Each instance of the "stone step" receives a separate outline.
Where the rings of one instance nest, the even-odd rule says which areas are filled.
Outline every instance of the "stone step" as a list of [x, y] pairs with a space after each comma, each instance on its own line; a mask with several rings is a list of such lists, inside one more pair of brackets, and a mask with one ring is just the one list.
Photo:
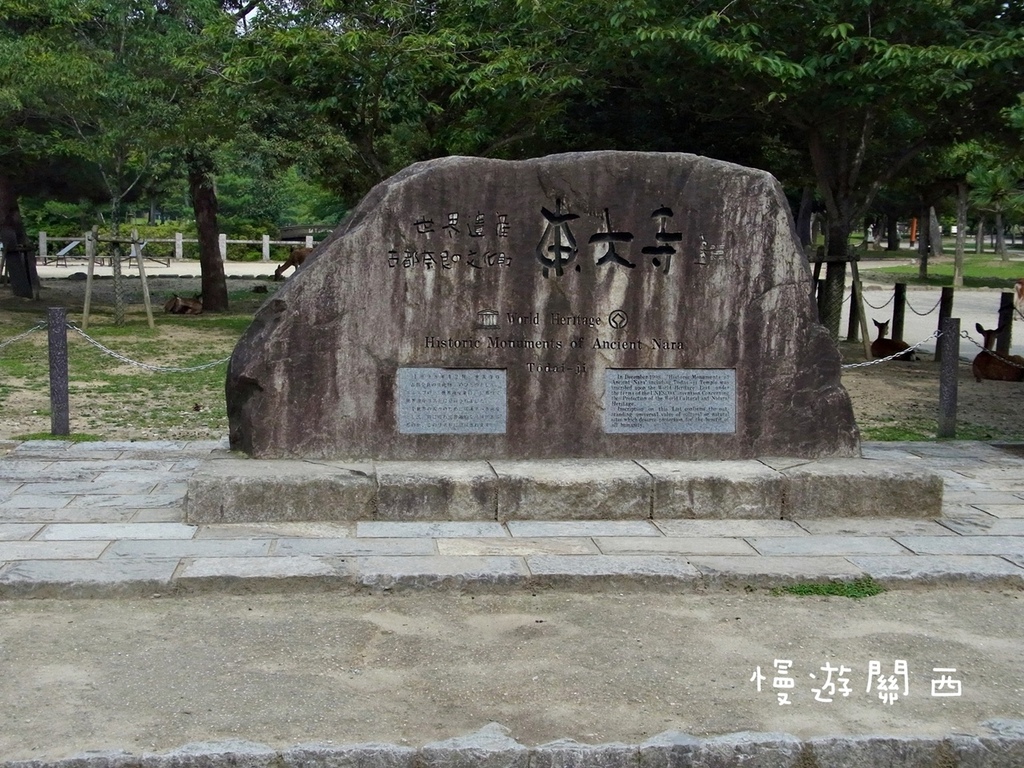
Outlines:
[[908, 461], [855, 458], [805, 459], [768, 458], [738, 461], [605, 460], [451, 461], [408, 462], [390, 461], [258, 460], [221, 450], [203, 462], [187, 481], [186, 520], [189, 524], [354, 521], [441, 521], [713, 519], [806, 519], [840, 517], [893, 517], [935, 518], [942, 514], [943, 479], [939, 474]]

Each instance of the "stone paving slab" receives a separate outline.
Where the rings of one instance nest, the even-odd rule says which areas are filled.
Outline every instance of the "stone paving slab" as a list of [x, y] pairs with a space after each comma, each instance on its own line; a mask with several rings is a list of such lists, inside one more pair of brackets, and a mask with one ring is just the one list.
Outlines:
[[280, 538], [275, 540], [273, 554], [278, 555], [347, 556], [402, 556], [437, 555], [438, 551], [433, 539], [429, 537], [381, 538], [353, 538]]
[[994, 556], [976, 555], [934, 556], [907, 555], [903, 556], [861, 557], [849, 557], [851, 563], [873, 578], [881, 582], [931, 583], [1011, 580], [1019, 586], [1024, 584], [1024, 567], [1019, 567], [1009, 560]]
[[968, 735], [959, 733], [915, 736], [871, 735], [833, 735], [801, 739], [788, 733], [744, 731], [700, 738], [676, 730], [660, 733], [639, 744], [584, 744], [567, 738], [529, 748], [509, 736], [509, 729], [491, 722], [474, 733], [412, 747], [405, 744], [377, 743], [338, 744], [332, 743], [303, 744], [277, 749], [257, 743], [238, 740], [195, 742], [167, 752], [134, 754], [126, 751], [92, 751], [64, 759], [7, 760], [0, 763], [0, 768], [261, 768], [565, 768], [722, 768], [741, 765], [755, 768], [866, 768], [873, 765], [889, 768], [959, 767], [968, 768], [1015, 768], [1024, 763], [1024, 738], [1017, 729], [1007, 735]]
[[971, 536], [945, 537], [913, 536], [897, 537], [896, 541], [911, 551], [921, 555], [1024, 555], [1024, 538], [1017, 536], [1005, 536], [989, 535], [981, 536], [973, 535]]
[[747, 540], [760, 554], [770, 556], [867, 555], [894, 555], [903, 554], [907, 551], [892, 539], [878, 536], [851, 536], [808, 535], [796, 537], [752, 537]]
[[689, 558], [689, 562], [700, 572], [705, 582], [710, 585], [770, 587], [801, 582], [814, 582], [856, 579], [865, 575], [863, 569], [844, 557], [807, 556], [742, 557], [697, 556]]
[[598, 537], [593, 540], [602, 553], [608, 555], [647, 554], [708, 555], [758, 555], [757, 550], [742, 539], [718, 537]]
[[449, 556], [512, 556], [521, 557], [529, 555], [578, 555], [599, 554], [601, 551], [595, 541], [586, 537], [545, 537], [529, 538], [516, 537], [514, 538], [441, 538], [435, 540], [439, 554]]
[[974, 506], [981, 511], [999, 518], [1024, 518], [1024, 503], [1016, 504], [991, 504], [985, 503], [983, 504], [975, 504]]
[[[218, 443], [95, 444], [89, 449], [40, 442], [16, 445], [0, 461], [0, 479], [0, 510], [0, 594], [90, 596], [172, 589], [269, 589], [316, 586], [352, 589], [445, 588], [532, 588], [545, 585], [578, 585], [590, 577], [597, 584], [673, 584], [680, 587], [761, 586], [872, 575], [895, 585], [957, 582], [1013, 582], [1024, 574], [1024, 495], [1000, 487], [1024, 469], [1024, 461], [987, 445], [867, 444], [864, 452], [882, 463], [899, 460], [918, 468], [927, 486], [928, 469], [945, 475], [957, 489], [945, 494], [945, 514], [924, 515], [908, 501], [890, 498], [888, 508], [900, 516], [820, 517], [728, 519], [555, 519], [469, 520], [350, 520], [185, 524], [185, 490], [191, 477], [217, 463], [243, 462], [249, 472], [259, 466], [220, 450]], [[653, 495], [662, 474], [696, 494], [715, 492], [701, 472], [688, 474], [669, 462], [613, 462], [612, 495], [637, 481]], [[347, 462], [293, 462], [328, 477], [344, 476], [364, 484], [377, 477], [421, 478], [429, 474], [413, 462], [391, 462], [388, 467]], [[434, 474], [464, 488], [442, 494], [473, 493], [500, 476], [485, 462], [464, 462], [461, 470]], [[823, 462], [779, 458], [760, 461], [752, 478], [803, 477]], [[841, 462], [833, 472], [844, 478], [860, 473]]]
[[113, 523], [73, 524], [57, 523], [46, 526], [37, 538], [43, 541], [58, 541], [63, 540], [76, 541], [92, 539], [191, 539], [195, 535], [196, 527], [177, 523], [135, 523], [123, 524]]
[[422, 588], [482, 586], [487, 587], [496, 587], [521, 583], [529, 575], [524, 562], [519, 557], [480, 557], [474, 556], [456, 557], [440, 556], [428, 557], [356, 557], [356, 566], [361, 584], [366, 587], [377, 588], [413, 587]]
[[43, 526], [39, 523], [0, 523], [0, 541], [14, 541], [30, 539], [41, 530]]
[[422, 537], [445, 538], [468, 537], [476, 538], [487, 537], [497, 537], [509, 535], [500, 523], [492, 522], [388, 522], [361, 521], [356, 523], [356, 535], [362, 537]]
[[949, 523], [949, 516], [944, 516], [941, 521], [898, 518], [887, 518], [865, 519], [860, 518], [798, 519], [794, 522], [809, 533], [816, 535], [851, 536], [941, 535], [956, 535], [955, 531], [946, 527]]
[[111, 543], [111, 540], [95, 541], [51, 541], [36, 540], [28, 541], [0, 542], [0, 562], [22, 560], [64, 560], [93, 559], [98, 558]]
[[239, 539], [227, 540], [164, 539], [152, 540], [125, 539], [113, 543], [104, 553], [104, 559], [119, 558], [137, 559], [142, 558], [201, 558], [224, 557], [253, 557], [269, 555], [273, 542], [269, 540], [243, 540]]
[[666, 536], [727, 537], [772, 536], [793, 536], [807, 533], [797, 522], [785, 520], [657, 520], [653, 522]]
[[34, 597], [82, 597], [115, 596], [121, 594], [145, 594], [155, 589], [166, 590], [170, 588], [173, 575], [179, 564], [179, 559], [94, 560], [36, 560], [13, 563], [0, 570], [0, 595], [7, 597], [27, 596]]

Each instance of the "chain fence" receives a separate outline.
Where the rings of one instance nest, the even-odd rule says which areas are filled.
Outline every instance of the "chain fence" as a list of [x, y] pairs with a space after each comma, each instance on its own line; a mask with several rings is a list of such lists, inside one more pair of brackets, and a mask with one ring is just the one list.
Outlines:
[[895, 298], [895, 293], [893, 293], [888, 300], [883, 304], [879, 306], [876, 306], [870, 303], [865, 296], [861, 297], [864, 303], [869, 307], [875, 310], [879, 310], [883, 309], [893, 302]]
[[[841, 369], [849, 369], [865, 367], [889, 362], [899, 358], [903, 358], [917, 350], [918, 348], [934, 339], [938, 339], [942, 335], [941, 331], [936, 330], [932, 335], [913, 345], [892, 355], [885, 357], [867, 361], [842, 365]], [[967, 336], [966, 331], [962, 335]]]
[[230, 360], [230, 356], [217, 360], [191, 367], [159, 366], [134, 360], [107, 347], [78, 327], [70, 323], [66, 326], [75, 332], [92, 345], [108, 355], [126, 364], [156, 372], [165, 373], [184, 373], [201, 371], [222, 365]]
[[907, 307], [915, 314], [919, 316], [926, 316], [931, 314], [937, 310], [942, 300], [941, 295], [933, 307], [929, 310], [925, 312], [920, 312], [914, 308], [908, 300], [905, 303]]
[[[104, 353], [126, 364], [159, 373], [181, 373], [196, 372], [213, 368], [226, 363], [230, 360], [230, 356], [206, 363], [190, 367], [160, 366], [134, 360], [109, 348], [73, 324], [68, 323], [66, 327], [79, 335], [89, 343]], [[41, 322], [27, 330], [9, 339], [0, 342], [0, 350], [25, 338], [36, 332], [48, 329], [49, 323]]]
[[0, 341], [0, 350], [38, 331], [46, 329], [49, 325], [47, 323], [43, 322], [32, 327], [22, 333], [4, 341]]

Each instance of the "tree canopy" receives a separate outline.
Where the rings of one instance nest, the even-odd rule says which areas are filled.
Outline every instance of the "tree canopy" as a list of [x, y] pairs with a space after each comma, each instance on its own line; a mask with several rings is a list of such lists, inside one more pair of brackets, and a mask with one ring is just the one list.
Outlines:
[[[795, 191], [813, 185], [828, 216], [830, 257], [844, 259], [850, 235], [884, 198], [890, 208], [924, 180], [952, 172], [940, 160], [950, 148], [977, 140], [1019, 157], [1024, 124], [1021, 66], [1024, 59], [1024, 6], [991, 0], [954, 3], [947, 0], [794, 0], [679, 3], [663, 0], [163, 0], [7, 0], [0, 9], [0, 181], [19, 195], [104, 197], [115, 222], [121, 203], [142, 192], [156, 195], [187, 178], [193, 203], [216, 215], [216, 186], [243, 202], [225, 209], [253, 220], [269, 214], [279, 185], [296, 172], [352, 204], [374, 184], [412, 162], [455, 153], [514, 158], [559, 151], [605, 148], [687, 151], [767, 168]], [[1019, 187], [1019, 168], [1000, 183]]]

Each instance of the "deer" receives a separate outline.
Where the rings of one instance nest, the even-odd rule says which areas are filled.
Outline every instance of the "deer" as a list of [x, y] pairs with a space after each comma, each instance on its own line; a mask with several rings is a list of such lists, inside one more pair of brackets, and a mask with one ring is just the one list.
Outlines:
[[287, 260], [276, 268], [274, 278], [276, 280], [281, 280], [284, 272], [293, 266], [297, 270], [304, 262], [311, 252], [312, 248], [296, 248], [291, 251]]
[[1014, 286], [1015, 294], [1015, 306], [1019, 313], [1024, 314], [1024, 278], [1021, 278], [1016, 281]]
[[1004, 355], [993, 351], [996, 340], [1003, 327], [992, 330], [985, 329], [980, 323], [976, 323], [976, 329], [982, 336], [984, 340], [984, 349], [973, 359], [972, 368], [976, 381], [980, 383], [983, 379], [1016, 382], [1024, 381], [1024, 357], [1017, 355]]
[[171, 298], [164, 304], [164, 311], [168, 313], [178, 314], [195, 315], [201, 314], [203, 310], [201, 295], [191, 299], [173, 294]]
[[872, 321], [878, 329], [878, 336], [872, 343], [870, 349], [872, 357], [876, 359], [888, 357], [904, 352], [894, 359], [911, 361], [918, 360], [917, 356], [907, 343], [901, 340], [886, 338], [889, 329], [890, 321], [881, 323], [873, 319]]

